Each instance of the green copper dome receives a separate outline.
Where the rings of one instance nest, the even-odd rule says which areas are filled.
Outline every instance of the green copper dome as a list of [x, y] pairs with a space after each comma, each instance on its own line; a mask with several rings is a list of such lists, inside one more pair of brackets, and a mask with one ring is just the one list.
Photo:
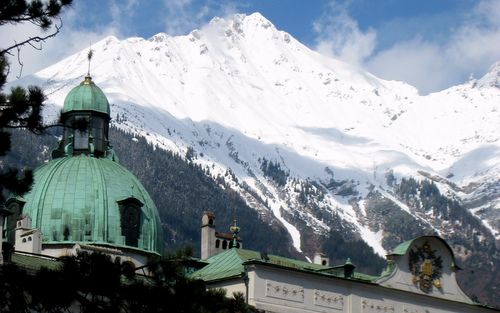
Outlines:
[[73, 111], [93, 111], [100, 112], [105, 114], [110, 115], [110, 107], [107, 99], [105, 95], [101, 89], [94, 84], [90, 76], [86, 76], [84, 81], [79, 85], [72, 89], [65, 98], [64, 105], [62, 113], [67, 113]]
[[97, 158], [85, 155], [69, 157], [64, 157], [53, 160], [36, 170], [34, 183], [31, 190], [25, 197], [26, 202], [23, 208], [23, 213], [31, 216], [33, 227], [41, 229], [44, 244], [86, 243], [142, 250], [150, 253], [161, 254], [163, 247], [163, 236], [158, 211], [148, 193], [135, 176], [122, 166], [108, 158]]

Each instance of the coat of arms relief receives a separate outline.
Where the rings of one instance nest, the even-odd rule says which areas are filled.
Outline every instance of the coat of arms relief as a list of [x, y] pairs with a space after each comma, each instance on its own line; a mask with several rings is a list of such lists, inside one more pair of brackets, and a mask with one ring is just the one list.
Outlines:
[[431, 292], [434, 287], [438, 289], [442, 288], [441, 282], [442, 272], [442, 261], [441, 256], [436, 256], [436, 250], [432, 249], [428, 242], [425, 242], [422, 246], [414, 245], [409, 252], [409, 267], [413, 275], [412, 281], [421, 290], [426, 293]]

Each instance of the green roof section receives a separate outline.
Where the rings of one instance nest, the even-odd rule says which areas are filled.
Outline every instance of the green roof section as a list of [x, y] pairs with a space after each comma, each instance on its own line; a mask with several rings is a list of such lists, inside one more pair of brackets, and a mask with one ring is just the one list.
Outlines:
[[55, 270], [59, 269], [62, 263], [56, 259], [52, 258], [42, 257], [39, 255], [22, 254], [18, 253], [13, 253], [11, 257], [11, 262], [27, 270], [33, 271], [37, 271], [42, 268], [46, 268], [51, 270]]
[[[163, 234], [157, 208], [146, 190], [136, 177], [124, 167], [110, 159], [104, 158], [96, 158], [82, 154], [78, 156], [58, 158], [47, 163], [36, 170], [34, 183], [30, 192], [24, 196], [26, 202], [23, 208], [23, 213], [29, 215], [32, 220], [32, 227], [41, 229], [42, 235], [42, 244], [79, 243], [109, 245], [117, 247], [125, 247], [161, 255], [163, 251]], [[129, 198], [139, 200], [141, 216], [137, 246], [127, 245], [121, 227], [120, 201]]]
[[243, 262], [249, 258], [252, 251], [240, 249], [230, 249], [211, 257], [207, 261], [209, 264], [201, 269], [193, 273], [190, 277], [197, 279], [201, 279], [205, 281], [210, 281], [226, 279], [240, 276], [244, 269]]
[[[224, 280], [239, 277], [245, 270], [245, 265], [250, 264], [259, 264], [283, 268], [284, 269], [307, 272], [328, 277], [335, 277], [344, 278], [344, 272], [342, 266], [334, 267], [330, 267], [299, 260], [292, 259], [274, 255], [265, 255], [265, 259], [263, 259], [260, 252], [243, 249], [232, 248], [207, 259], [208, 265], [193, 273], [191, 277], [195, 279], [201, 279], [206, 282], [213, 281]], [[350, 279], [359, 280], [367, 282], [374, 282], [378, 277], [355, 272]]]
[[418, 238], [414, 238], [414, 239], [409, 240], [402, 243], [397, 246], [393, 249], [391, 253], [388, 254], [392, 255], [402, 255], [406, 254], [406, 253], [414, 240]]
[[84, 81], [79, 85], [73, 88], [68, 94], [65, 99], [63, 108], [62, 113], [66, 113], [74, 111], [93, 111], [102, 113], [110, 115], [110, 108], [109, 103], [105, 95], [101, 89], [95, 85], [90, 76], [86, 76]]

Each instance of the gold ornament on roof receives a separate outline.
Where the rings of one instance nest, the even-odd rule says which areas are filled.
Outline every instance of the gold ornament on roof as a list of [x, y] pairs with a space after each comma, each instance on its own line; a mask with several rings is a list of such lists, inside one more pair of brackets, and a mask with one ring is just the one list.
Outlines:
[[432, 250], [431, 246], [426, 242], [421, 246], [413, 246], [409, 253], [409, 267], [413, 275], [412, 281], [414, 285], [418, 286], [423, 292], [428, 293], [432, 291], [433, 287], [440, 289], [442, 288], [441, 280], [440, 279], [442, 275], [442, 260], [440, 256], [436, 256], [436, 250]]

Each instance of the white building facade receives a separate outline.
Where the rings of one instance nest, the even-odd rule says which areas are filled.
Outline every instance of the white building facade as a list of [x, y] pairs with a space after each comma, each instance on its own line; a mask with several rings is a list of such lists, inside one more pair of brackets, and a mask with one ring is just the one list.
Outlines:
[[348, 261], [344, 265], [330, 267], [326, 262], [311, 263], [234, 247], [222, 252], [217, 252], [206, 259], [207, 265], [193, 274], [193, 278], [202, 279], [209, 288], [225, 288], [229, 297], [234, 291], [243, 293], [249, 304], [266, 312], [287, 313], [319, 312], [350, 313], [393, 313], [500, 312], [500, 311], [474, 302], [462, 291], [456, 280], [456, 271], [460, 270], [456, 264], [452, 250], [444, 240], [436, 236], [424, 236], [403, 243], [387, 256], [388, 266], [381, 276], [376, 277], [354, 272], [354, 266]]

